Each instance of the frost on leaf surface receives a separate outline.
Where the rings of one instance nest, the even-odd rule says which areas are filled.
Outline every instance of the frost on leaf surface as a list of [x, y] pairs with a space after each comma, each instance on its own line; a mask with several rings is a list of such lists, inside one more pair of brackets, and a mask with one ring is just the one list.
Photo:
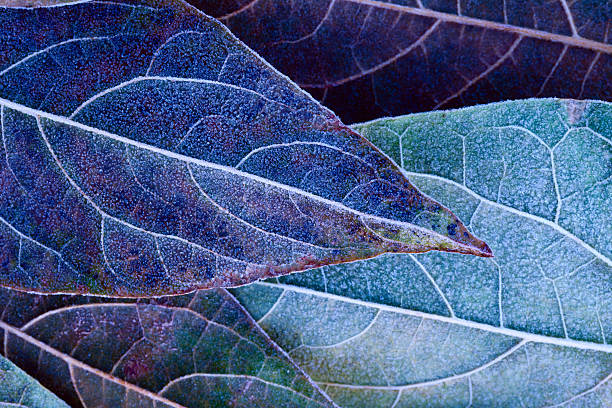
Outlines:
[[[186, 295], [152, 299], [120, 299], [59, 295], [36, 295], [0, 288], [0, 329], [2, 350], [6, 356], [75, 408], [112, 407], [141, 408], [254, 407], [325, 408], [335, 406], [260, 328], [230, 294], [221, 289], [194, 292]], [[0, 380], [0, 402], [2, 397], [3, 384]], [[0, 356], [0, 376], [3, 361]], [[55, 407], [50, 404], [41, 407]]]
[[39, 408], [69, 408], [66, 404], [46, 389], [41, 386], [37, 381], [30, 377], [8, 360], [0, 355], [0, 407]]
[[141, 296], [183, 292], [199, 288], [240, 285], [262, 278], [320, 266], [376, 256], [384, 252], [421, 252], [433, 249], [489, 256], [488, 246], [470, 234], [454, 214], [416, 190], [388, 157], [353, 131], [233, 37], [221, 24], [181, 2], [153, 1], [94, 1], [33, 8], [0, 8], [0, 22], [5, 29], [0, 47], [0, 99], [2, 126], [0, 149], [0, 268], [2, 285], [42, 292], [70, 292]]
[[[612, 105], [600, 102], [544, 99], [493, 104], [453, 111], [436, 112], [379, 120], [354, 127], [398, 162], [421, 190], [443, 201], [492, 247], [495, 258], [464, 257], [453, 254], [387, 254], [367, 261], [325, 267], [232, 290], [259, 323], [324, 390], [338, 405], [356, 407], [429, 407], [433, 399], [443, 407], [469, 406], [480, 407], [608, 407], [612, 405], [612, 208]], [[452, 157], [446, 153], [455, 148], [466, 154]]]

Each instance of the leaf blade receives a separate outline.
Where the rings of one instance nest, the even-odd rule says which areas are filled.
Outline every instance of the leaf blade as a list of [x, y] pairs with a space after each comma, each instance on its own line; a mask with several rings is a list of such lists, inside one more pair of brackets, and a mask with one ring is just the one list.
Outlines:
[[586, 1], [573, 3], [566, 7], [563, 0], [544, 7], [536, 1], [497, 3], [482, 1], [470, 2], [406, 1], [328, 0], [287, 4], [276, 1], [241, 2], [237, 3], [192, 1], [194, 5], [221, 20], [241, 39], [333, 110], [347, 123], [361, 122], [380, 117], [533, 97], [559, 97], [610, 100], [611, 92], [606, 80], [610, 75], [610, 57], [612, 53], [604, 16], [610, 14], [605, 5]]
[[32, 408], [39, 407], [68, 407], [66, 404], [46, 389], [41, 386], [37, 381], [30, 377], [4, 357], [0, 356], [0, 404], [8, 406], [15, 406]]
[[233, 403], [243, 407], [257, 402], [267, 407], [280, 405], [312, 407], [335, 406], [266, 334], [262, 332], [230, 294], [222, 290], [204, 291], [185, 296], [145, 301], [62, 296], [40, 296], [2, 289], [2, 295], [7, 301], [3, 310], [4, 351], [10, 359], [30, 371], [74, 406], [116, 405], [185, 407], [198, 406], [209, 399], [223, 406]]
[[[232, 290], [238, 298], [276, 340], [320, 383], [337, 403], [356, 406], [427, 406], [434, 399], [442, 406], [482, 405], [579, 406], [607, 406], [609, 397], [612, 350], [610, 346], [610, 280], [609, 241], [597, 239], [610, 235], [608, 196], [591, 187], [609, 186], [611, 144], [605, 150], [590, 137], [592, 131], [607, 136], [611, 116], [610, 103], [560, 100], [534, 100], [502, 103], [453, 111], [428, 113], [375, 121], [355, 127], [403, 165], [414, 183], [429, 195], [443, 200], [491, 245], [497, 257], [490, 259], [472, 259], [451, 254], [389, 254], [364, 262], [324, 268]], [[552, 160], [557, 164], [557, 174], [567, 174], [557, 178], [557, 191], [576, 191], [589, 204], [593, 222], [580, 224], [581, 217], [565, 199], [559, 213], [551, 167], [544, 165]], [[508, 187], [498, 198], [499, 178], [474, 177], [470, 185], [469, 171], [492, 174], [502, 166], [499, 144], [508, 169], [504, 181]], [[531, 174], [535, 180], [544, 173], [551, 182], [539, 185], [540, 195], [514, 194], [511, 189], [521, 188]], [[481, 153], [449, 158], [443, 146], [462, 145], [462, 138]], [[554, 150], [559, 155], [541, 154], [541, 141], [552, 146], [577, 145], [576, 139], [584, 142], [578, 148]], [[591, 233], [589, 237], [572, 228], [573, 220]], [[582, 374], [566, 368], [581, 365]], [[316, 319], [308, 312], [316, 309]]]
[[[390, 159], [240, 43], [222, 25], [180, 2], [164, 1], [159, 3], [83, 2], [36, 8], [2, 8], [2, 17], [15, 24], [31, 27], [8, 37], [0, 74], [0, 99], [2, 118], [3, 187], [1, 218], [5, 255], [3, 285], [41, 292], [86, 293], [127, 296], [146, 296], [187, 292], [199, 288], [240, 285], [262, 278], [324, 265], [372, 257], [384, 252], [426, 251], [436, 249], [491, 256], [487, 245], [470, 234], [459, 220], [444, 207], [418, 192]], [[65, 26], [73, 17], [82, 23], [78, 28]]]

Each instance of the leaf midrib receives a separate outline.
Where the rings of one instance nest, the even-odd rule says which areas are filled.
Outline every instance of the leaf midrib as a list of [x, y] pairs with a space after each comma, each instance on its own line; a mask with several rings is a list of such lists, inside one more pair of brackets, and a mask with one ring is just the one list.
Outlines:
[[152, 392], [113, 376], [103, 371], [88, 365], [66, 354], [27, 334], [15, 327], [0, 320], [0, 329], [4, 329], [6, 338], [6, 333], [10, 333], [54, 356], [65, 362], [72, 371], [72, 367], [80, 368], [104, 379], [112, 382], [152, 399], [166, 404], [175, 408], [188, 408]]
[[448, 317], [420, 311], [407, 309], [375, 302], [351, 298], [349, 297], [288, 284], [268, 282], [267, 281], [254, 283], [257, 285], [261, 285], [290, 291], [306, 295], [319, 297], [360, 306], [377, 309], [393, 313], [434, 320], [461, 326], [513, 337], [531, 342], [548, 344], [584, 350], [591, 350], [612, 353], [612, 344], [604, 344], [578, 340], [567, 338], [561, 338], [526, 332], [508, 328], [496, 326], [455, 317]]
[[[78, 128], [84, 131], [108, 138], [116, 141], [168, 157], [182, 162], [195, 164], [204, 167], [226, 172], [283, 190], [290, 193], [294, 193], [334, 208], [342, 212], [351, 213], [361, 219], [368, 219], [420, 232], [434, 237], [443, 242], [450, 242], [465, 249], [470, 250], [471, 248], [459, 242], [455, 241], [436, 232], [411, 223], [389, 219], [366, 213], [348, 207], [343, 204], [288, 185], [271, 180], [227, 166], [187, 156], [134, 140], [77, 122], [71, 119], [29, 107], [0, 97], [0, 104], [24, 114], [39, 118], [43, 118], [58, 123]], [[110, 217], [124, 224], [126, 222], [115, 217]], [[212, 81], [220, 85], [224, 86], [228, 84]]]
[[436, 19], [442, 21], [474, 26], [500, 31], [512, 32], [522, 36], [540, 39], [588, 49], [608, 54], [612, 54], [612, 46], [604, 43], [576, 36], [569, 36], [560, 34], [556, 34], [536, 29], [528, 28], [466, 16], [447, 13], [424, 8], [413, 7], [388, 3], [384, 3], [378, 0], [344, 0], [344, 1], [397, 11]]

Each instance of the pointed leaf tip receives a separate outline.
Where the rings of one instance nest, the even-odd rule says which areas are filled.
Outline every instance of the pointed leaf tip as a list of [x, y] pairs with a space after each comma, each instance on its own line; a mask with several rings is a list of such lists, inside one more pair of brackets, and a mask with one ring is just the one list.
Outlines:
[[0, 45], [0, 99], [2, 126], [0, 173], [0, 246], [5, 262], [0, 262], [0, 284], [36, 292], [88, 293], [136, 297], [183, 293], [200, 288], [236, 286], [317, 266], [369, 258], [387, 252], [419, 252], [441, 250], [482, 255], [487, 253], [480, 241], [472, 237], [456, 217], [438, 203], [420, 193], [389, 158], [233, 37], [225, 27], [179, 1], [78, 2], [46, 7], [44, 20], [37, 17], [41, 9], [0, 8], [0, 16], [15, 26]]

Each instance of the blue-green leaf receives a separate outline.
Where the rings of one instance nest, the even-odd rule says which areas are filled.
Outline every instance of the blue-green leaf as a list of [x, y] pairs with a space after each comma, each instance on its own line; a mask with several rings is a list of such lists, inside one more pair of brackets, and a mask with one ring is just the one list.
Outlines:
[[491, 245], [495, 258], [480, 259], [451, 254], [384, 255], [368, 261], [327, 267], [235, 290], [238, 297], [270, 335], [341, 405], [377, 407], [455, 406], [542, 406], [605, 407], [612, 405], [612, 155], [612, 104], [561, 100], [529, 100], [374, 121], [354, 127], [396, 161], [422, 191], [444, 202]]
[[42, 386], [34, 379], [30, 377], [24, 372], [4, 357], [0, 356], [0, 407], [41, 408], [68, 408], [68, 405]]

